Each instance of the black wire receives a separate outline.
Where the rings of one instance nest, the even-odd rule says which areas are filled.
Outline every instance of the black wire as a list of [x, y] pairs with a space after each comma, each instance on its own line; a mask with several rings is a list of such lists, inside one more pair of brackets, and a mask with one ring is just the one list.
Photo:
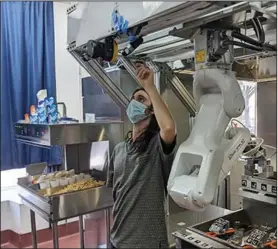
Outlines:
[[[247, 25], [246, 21], [247, 17], [247, 11], [245, 11], [244, 25], [245, 32], [244, 33], [246, 37], [247, 31]], [[245, 48], [243, 48], [243, 55], [247, 54], [246, 53]]]
[[220, 184], [218, 187], [217, 198], [216, 203], [218, 207], [219, 204], [220, 190]]
[[261, 47], [259, 47], [248, 44], [242, 42], [234, 41], [224, 41], [223, 44], [226, 45], [234, 45], [245, 48], [252, 50], [261, 52], [262, 50], [263, 52], [263, 48]]
[[263, 44], [263, 48], [265, 48], [267, 50], [277, 51], [277, 47], [274, 45], [267, 44]]
[[229, 209], [228, 204], [228, 200], [227, 195], [228, 197], [228, 190], [227, 192], [228, 187], [227, 184], [228, 186], [227, 177], [225, 180], [225, 209]]
[[255, 32], [256, 37], [260, 40], [260, 36], [259, 29], [256, 22], [255, 23], [254, 17], [252, 20], [251, 18], [251, 23], [253, 28]]
[[258, 29], [260, 32], [260, 37], [259, 39], [261, 43], [262, 41], [262, 45], [265, 41], [265, 33], [262, 25], [258, 17], [254, 19], [256, 26], [257, 24]]
[[261, 47], [262, 45], [262, 43], [251, 38], [240, 33], [236, 32], [232, 32], [231, 36], [238, 39], [246, 42], [247, 43], [251, 44], [255, 46]]
[[[259, 40], [258, 41], [251, 38], [238, 32], [233, 31], [231, 35], [233, 37], [245, 42], [245, 45], [238, 45], [244, 48], [248, 48], [252, 50], [259, 51], [268, 50], [277, 51], [277, 47], [273, 45], [268, 44], [264, 44], [265, 38], [265, 33], [259, 19], [257, 18], [250, 20], [252, 21], [252, 25]], [[255, 46], [250, 46], [253, 45]]]
[[251, 19], [252, 26], [258, 39], [258, 42], [262, 44], [265, 42], [265, 33], [262, 25], [261, 24], [261, 23], [258, 17]]

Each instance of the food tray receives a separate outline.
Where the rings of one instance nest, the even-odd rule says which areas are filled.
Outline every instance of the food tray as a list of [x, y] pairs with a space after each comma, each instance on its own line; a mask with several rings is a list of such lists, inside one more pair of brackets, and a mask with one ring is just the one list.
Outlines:
[[82, 189], [76, 190], [68, 191], [64, 193], [56, 193], [61, 190], [62, 190], [70, 185], [54, 187], [45, 189], [39, 189], [38, 192], [40, 195], [47, 197], [55, 196], [60, 195], [72, 193], [81, 191], [95, 188], [102, 187], [103, 187], [104, 184], [94, 187], [83, 187]]
[[34, 211], [38, 213], [46, 220], [57, 221], [70, 218], [100, 210], [112, 207], [113, 206], [112, 189], [105, 186], [101, 187], [92, 188], [63, 194], [46, 197], [39, 193], [39, 187], [37, 184], [29, 185], [28, 181], [28, 177], [18, 178], [19, 194], [20, 198], [21, 197], [24, 204]]

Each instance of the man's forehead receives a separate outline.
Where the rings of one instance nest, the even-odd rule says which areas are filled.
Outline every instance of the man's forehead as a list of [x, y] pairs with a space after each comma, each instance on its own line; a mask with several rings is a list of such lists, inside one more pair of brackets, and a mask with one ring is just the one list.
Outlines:
[[134, 97], [142, 95], [140, 96], [146, 96], [147, 98], [148, 95], [145, 91], [141, 90], [137, 91], [134, 95]]

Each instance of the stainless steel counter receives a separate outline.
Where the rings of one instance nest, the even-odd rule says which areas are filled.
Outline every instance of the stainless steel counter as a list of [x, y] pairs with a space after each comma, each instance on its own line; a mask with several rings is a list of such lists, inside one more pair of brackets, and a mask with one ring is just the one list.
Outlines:
[[95, 142], [93, 141], [116, 140], [117, 143], [123, 138], [121, 137], [123, 126], [123, 122], [119, 121], [100, 121], [102, 122], [88, 123], [80, 123], [58, 124], [39, 124], [17, 123], [14, 125], [15, 137], [17, 141], [27, 144], [37, 146], [47, 147], [55, 145], [61, 145], [59, 146], [70, 145], [88, 143]]
[[39, 124], [17, 123], [14, 126], [15, 138], [18, 142], [33, 146], [35, 146], [49, 149], [53, 146], [57, 146], [61, 150], [62, 158], [63, 156], [62, 164], [59, 168], [60, 170], [64, 169], [67, 170], [74, 169], [76, 173], [87, 172], [91, 169], [91, 164], [92, 144], [99, 144], [104, 141], [108, 142], [107, 148], [104, 148], [104, 155], [106, 151], [110, 153], [118, 143], [124, 140], [124, 125], [122, 121], [108, 120], [103, 120], [93, 123], [81, 123], [59, 124]]

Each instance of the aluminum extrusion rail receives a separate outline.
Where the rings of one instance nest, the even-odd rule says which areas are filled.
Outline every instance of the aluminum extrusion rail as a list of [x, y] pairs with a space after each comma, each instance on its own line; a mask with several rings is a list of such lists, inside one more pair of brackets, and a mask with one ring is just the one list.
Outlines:
[[117, 105], [123, 108], [126, 108], [129, 102], [129, 99], [116, 83], [107, 75], [105, 71], [99, 63], [95, 60], [91, 60], [87, 62], [82, 60], [80, 56], [75, 50], [69, 51], [72, 55], [83, 68], [100, 84], [102, 88], [104, 88]]
[[[172, 70], [167, 64], [163, 63], [155, 63], [151, 62], [161, 73], [165, 73], [167, 78], [166, 82], [167, 84], [188, 110], [190, 112], [191, 116], [195, 116], [196, 114], [196, 107], [195, 102], [192, 96], [187, 90], [186, 88], [179, 79], [173, 72], [172, 74]], [[136, 77], [135, 68], [131, 61], [125, 57], [121, 56], [119, 58], [121, 62], [126, 69], [135, 80], [137, 81]]]

